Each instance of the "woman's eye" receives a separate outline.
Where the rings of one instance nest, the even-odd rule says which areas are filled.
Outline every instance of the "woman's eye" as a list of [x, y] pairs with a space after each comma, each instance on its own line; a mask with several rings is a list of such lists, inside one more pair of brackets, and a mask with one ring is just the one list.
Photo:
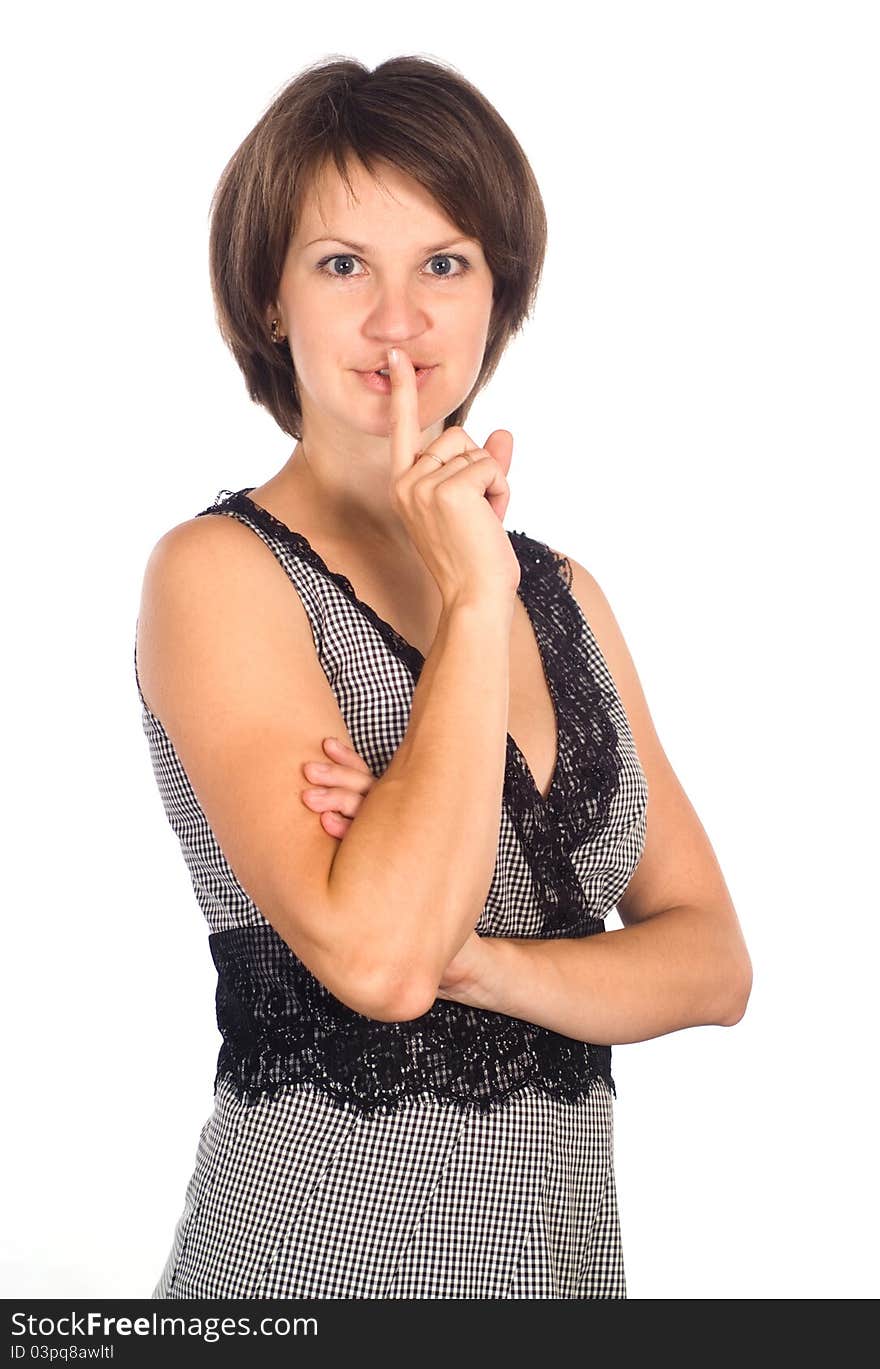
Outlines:
[[456, 271], [447, 270], [441, 273], [441, 278], [450, 276], [463, 275], [469, 268], [470, 264], [466, 258], [460, 255], [443, 254], [435, 256], [430, 259], [433, 262], [455, 262], [459, 263], [460, 269]]
[[[349, 255], [337, 255], [333, 257], [325, 258], [318, 266], [323, 267], [333, 262], [353, 262], [359, 259]], [[347, 276], [352, 274], [352, 271], [338, 272], [334, 269], [328, 273], [336, 276]]]
[[[429, 262], [458, 263], [459, 269], [455, 271], [448, 268], [438, 273], [432, 270], [428, 273], [436, 279], [451, 279], [464, 274], [470, 267], [470, 263], [464, 256], [457, 254], [437, 254], [429, 259]], [[361, 259], [350, 254], [336, 254], [321, 260], [317, 269], [338, 279], [350, 278], [357, 273], [350, 269], [339, 271], [332, 266], [333, 263], [358, 263]]]

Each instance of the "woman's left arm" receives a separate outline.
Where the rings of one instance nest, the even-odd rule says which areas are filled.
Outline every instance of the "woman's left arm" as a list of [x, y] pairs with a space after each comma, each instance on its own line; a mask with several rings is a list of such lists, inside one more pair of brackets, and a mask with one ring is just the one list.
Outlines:
[[734, 1025], [745, 1013], [752, 982], [751, 962], [729, 892], [709, 840], [660, 743], [627, 645], [602, 589], [586, 569], [568, 557], [573, 572], [572, 589], [596, 637], [624, 705], [648, 787], [647, 826], [644, 852], [617, 909], [624, 927], [586, 938], [541, 940], [470, 936], [447, 969], [438, 996], [514, 1016], [594, 1044], [620, 1044], [640, 1041], [699, 1024]]

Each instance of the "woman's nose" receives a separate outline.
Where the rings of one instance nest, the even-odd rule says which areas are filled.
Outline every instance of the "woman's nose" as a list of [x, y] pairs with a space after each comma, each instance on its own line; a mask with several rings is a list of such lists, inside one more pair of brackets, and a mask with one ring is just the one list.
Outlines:
[[379, 291], [370, 314], [370, 322], [375, 331], [391, 345], [398, 343], [405, 346], [409, 339], [419, 336], [429, 324], [422, 307], [412, 298], [411, 290], [407, 287], [387, 286]]

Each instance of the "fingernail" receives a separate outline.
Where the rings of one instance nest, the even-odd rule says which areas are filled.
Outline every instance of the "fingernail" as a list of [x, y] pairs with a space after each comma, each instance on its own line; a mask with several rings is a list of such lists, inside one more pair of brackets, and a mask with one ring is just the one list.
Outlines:
[[393, 347], [388, 349], [388, 356], [389, 366], [395, 366], [398, 364], [399, 356], [398, 349]]

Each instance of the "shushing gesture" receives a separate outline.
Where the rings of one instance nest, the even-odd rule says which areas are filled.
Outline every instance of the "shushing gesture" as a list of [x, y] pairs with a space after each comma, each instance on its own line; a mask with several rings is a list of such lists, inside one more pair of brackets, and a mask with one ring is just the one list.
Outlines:
[[520, 582], [520, 565], [502, 523], [511, 496], [507, 476], [511, 461], [513, 437], [506, 429], [493, 431], [485, 448], [478, 447], [461, 427], [450, 427], [421, 450], [422, 430], [418, 413], [419, 399], [415, 368], [403, 348], [390, 348], [388, 354], [391, 385], [389, 431], [391, 450], [391, 502], [405, 525], [413, 543], [437, 583], [446, 607], [459, 601], [488, 601], [499, 597], [509, 604]]

